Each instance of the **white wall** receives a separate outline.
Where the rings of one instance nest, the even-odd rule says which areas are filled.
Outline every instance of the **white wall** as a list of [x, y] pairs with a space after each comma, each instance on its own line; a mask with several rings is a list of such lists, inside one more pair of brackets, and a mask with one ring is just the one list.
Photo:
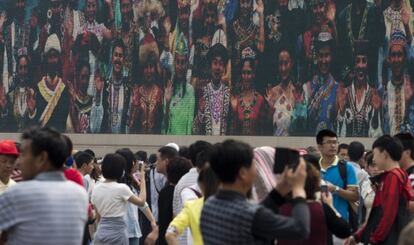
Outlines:
[[[205, 140], [214, 143], [222, 141], [229, 138], [240, 140], [248, 143], [253, 146], [282, 146], [298, 148], [302, 147], [315, 146], [316, 142], [314, 137], [268, 137], [246, 136], [176, 136], [154, 135], [122, 135], [100, 134], [68, 134], [75, 146], [75, 149], [83, 150], [89, 148], [95, 151], [98, 156], [102, 156], [106, 153], [115, 151], [117, 149], [124, 147], [130, 148], [134, 151], [143, 150], [149, 153], [155, 153], [162, 146], [173, 141], [179, 145], [189, 145], [197, 140]], [[365, 144], [366, 149], [370, 149], [374, 138], [339, 138], [340, 143], [349, 143], [355, 140], [357, 140]], [[0, 133], [0, 139], [10, 139], [19, 140], [19, 134], [10, 134]]]

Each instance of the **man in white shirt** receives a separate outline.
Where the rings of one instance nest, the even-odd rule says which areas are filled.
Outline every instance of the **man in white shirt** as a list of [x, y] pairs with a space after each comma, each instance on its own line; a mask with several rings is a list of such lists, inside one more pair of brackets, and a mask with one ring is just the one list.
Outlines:
[[[173, 202], [173, 217], [177, 216], [183, 208], [185, 202], [199, 198], [200, 196], [196, 194], [201, 192], [197, 185], [198, 173], [205, 165], [208, 161], [208, 151], [211, 146], [211, 144], [205, 141], [197, 141], [189, 147], [191, 161], [193, 165], [189, 172], [182, 177], [179, 181], [175, 187], [174, 191]], [[183, 245], [192, 244], [192, 240], [190, 237], [187, 241], [187, 236], [188, 232], [186, 232], [181, 236], [179, 238], [179, 244]], [[205, 157], [199, 157], [201, 153]]]
[[0, 195], [8, 188], [16, 184], [17, 183], [13, 180], [11, 178], [12, 173], [15, 168], [16, 162], [16, 160], [19, 155], [15, 142], [11, 140], [2, 140], [4, 141], [0, 141]]

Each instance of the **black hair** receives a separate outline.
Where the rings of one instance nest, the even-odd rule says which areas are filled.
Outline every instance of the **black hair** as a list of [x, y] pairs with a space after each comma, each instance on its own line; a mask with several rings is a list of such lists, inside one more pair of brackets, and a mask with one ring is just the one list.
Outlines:
[[169, 162], [167, 166], [167, 178], [168, 182], [175, 185], [181, 178], [184, 175], [191, 169], [191, 165], [190, 161], [185, 158], [181, 157], [173, 157]]
[[178, 156], [178, 154], [177, 150], [173, 148], [168, 146], [163, 146], [165, 147], [161, 147], [158, 151], [160, 154], [161, 158], [166, 159], [164, 158], [168, 159], [171, 159], [177, 156]]
[[197, 154], [196, 167], [199, 169], [203, 169], [207, 164], [210, 160], [210, 152], [207, 148], [207, 150], [202, 151]]
[[321, 169], [319, 162], [320, 158], [320, 157], [315, 154], [311, 154], [313, 153], [309, 154], [305, 154], [303, 157], [306, 163], [311, 165], [314, 166], [319, 172]]
[[220, 182], [217, 176], [211, 167], [208, 167], [204, 168], [200, 171], [198, 179], [198, 183], [202, 184], [203, 188], [204, 201], [205, 200], [206, 200], [211, 196], [215, 194], [219, 188]]
[[185, 158], [189, 160], [190, 160], [190, 152], [189, 147], [185, 146], [180, 146], [179, 149], [178, 153], [179, 155], [180, 156]]
[[124, 157], [116, 153], [112, 153], [105, 155], [105, 156], [102, 162], [102, 174], [105, 179], [115, 180], [119, 180], [123, 176], [126, 163], [126, 161]]
[[35, 127], [27, 129], [23, 132], [22, 136], [22, 140], [31, 140], [31, 148], [33, 155], [37, 156], [43, 152], [46, 152], [48, 155], [48, 159], [52, 165], [56, 169], [61, 169], [65, 161], [68, 156], [67, 146], [65, 141], [61, 134], [57, 131], [53, 129], [46, 127], [44, 128]]
[[118, 39], [117, 39], [113, 41], [112, 46], [112, 55], [116, 47], [118, 47], [122, 48], [124, 57], [126, 54], [126, 46], [123, 41], [124, 40]]
[[137, 151], [135, 154], [135, 158], [139, 161], [144, 161], [145, 163], [149, 161], [148, 160], [147, 152], [143, 151]]
[[128, 148], [121, 148], [123, 149], [118, 149], [115, 153], [120, 155], [125, 158], [125, 173], [123, 177], [120, 180], [121, 183], [126, 183], [124, 184], [128, 185], [131, 189], [133, 185], [136, 189], [138, 186], [135, 186], [134, 182], [133, 182], [131, 174], [132, 174], [132, 169], [136, 160], [135, 156], [132, 151]]
[[316, 137], [316, 141], [318, 145], [322, 145], [323, 143], [324, 136], [325, 137], [333, 137], [337, 138], [337, 137], [336, 133], [328, 129], [324, 129], [324, 130], [319, 131]]
[[353, 162], [357, 162], [361, 159], [363, 158], [365, 152], [365, 148], [363, 144], [361, 142], [355, 141], [350, 143], [348, 150], [349, 159]]
[[367, 166], [369, 166], [373, 165], [374, 161], [373, 163], [373, 152], [371, 151], [367, 153], [365, 157], [366, 162]]
[[151, 154], [148, 159], [148, 162], [151, 164], [155, 164], [157, 160], [157, 155], [155, 154]]
[[76, 65], [76, 74], [78, 77], [80, 73], [82, 68], [85, 67], [87, 67], [89, 71], [89, 73], [91, 73], [91, 69], [90, 65], [88, 61], [84, 59], [79, 59]]
[[74, 158], [76, 165], [77, 168], [81, 168], [83, 165], [88, 164], [93, 160], [94, 160], [94, 157], [88, 153], [82, 151], [78, 151], [74, 156]]
[[247, 144], [239, 141], [231, 140], [226, 140], [222, 143], [218, 143], [213, 146], [210, 157], [210, 165], [220, 180], [224, 183], [234, 183], [238, 175], [241, 168], [250, 168], [252, 164], [253, 156], [253, 152], [251, 147]]
[[70, 138], [66, 135], [63, 134], [61, 135], [66, 145], [66, 156], [68, 157], [72, 155], [73, 148], [73, 144]]
[[345, 149], [349, 150], [349, 145], [345, 143], [343, 143], [339, 145], [338, 148], [338, 152], [339, 154], [340, 150]]
[[381, 151], [385, 151], [390, 155], [391, 159], [395, 161], [399, 161], [401, 158], [403, 150], [403, 146], [398, 138], [393, 138], [392, 136], [388, 135], [383, 135], [375, 140], [372, 146], [372, 149], [376, 148]]
[[403, 146], [404, 150], [410, 150], [411, 152], [410, 156], [412, 160], [413, 158], [414, 160], [414, 138], [412, 134], [410, 133], [398, 133], [400, 134], [396, 134], [394, 137], [398, 138], [401, 142]]
[[201, 140], [199, 140], [190, 145], [189, 150], [190, 159], [194, 167], [196, 165], [197, 159], [197, 155], [202, 151], [209, 149], [211, 149], [212, 145], [211, 143]]
[[94, 151], [90, 149], [87, 149], [83, 151], [89, 154], [95, 158], [96, 156]]

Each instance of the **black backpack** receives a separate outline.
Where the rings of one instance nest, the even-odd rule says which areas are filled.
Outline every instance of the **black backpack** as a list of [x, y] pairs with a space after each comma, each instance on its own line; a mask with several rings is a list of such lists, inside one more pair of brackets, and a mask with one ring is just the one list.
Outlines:
[[[347, 202], [348, 208], [348, 213], [349, 221], [348, 221], [351, 226], [353, 232], [356, 232], [358, 229], [358, 215], [353, 209], [349, 203], [350, 202]], [[338, 163], [338, 167], [341, 178], [343, 181], [344, 185], [344, 189], [346, 189], [348, 184], [347, 181], [347, 170], [346, 165], [347, 167], [347, 162], [343, 160], [340, 160]]]

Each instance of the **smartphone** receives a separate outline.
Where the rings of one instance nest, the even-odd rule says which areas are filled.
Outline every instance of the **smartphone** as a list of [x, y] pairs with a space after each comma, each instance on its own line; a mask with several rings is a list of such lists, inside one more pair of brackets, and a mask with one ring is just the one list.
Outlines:
[[138, 171], [140, 172], [144, 166], [144, 161], [138, 161]]
[[328, 193], [328, 186], [326, 185], [321, 185], [320, 188], [320, 192], [323, 193]]
[[275, 174], [279, 174], [283, 172], [286, 166], [295, 170], [298, 165], [299, 165], [300, 157], [299, 151], [293, 149], [280, 147], [275, 147], [275, 158], [273, 171]]

